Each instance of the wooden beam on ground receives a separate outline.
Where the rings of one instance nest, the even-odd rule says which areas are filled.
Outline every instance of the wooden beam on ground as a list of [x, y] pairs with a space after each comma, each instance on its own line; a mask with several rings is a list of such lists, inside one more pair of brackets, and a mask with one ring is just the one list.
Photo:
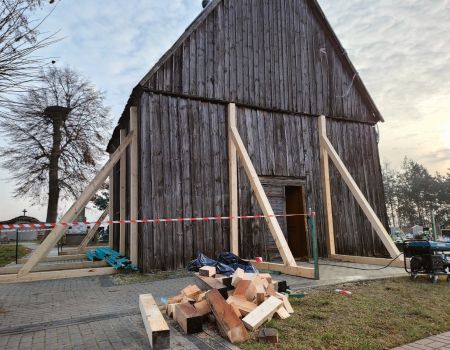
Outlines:
[[[235, 218], [238, 214], [238, 183], [237, 160], [236, 148], [231, 137], [231, 128], [236, 127], [236, 107], [234, 103], [228, 104], [228, 154], [229, 176], [229, 185], [230, 207], [230, 216]], [[238, 220], [231, 219], [230, 222], [230, 251], [234, 254], [239, 255], [239, 225]]]
[[89, 243], [94, 236], [101, 224], [105, 219], [108, 214], [108, 209], [106, 209], [101, 215], [97, 221], [94, 225], [88, 232], [81, 243], [80, 244], [77, 249], [82, 249], [86, 248]]
[[[119, 198], [120, 214], [120, 220], [126, 220], [126, 187], [127, 167], [126, 165], [127, 153], [123, 151], [120, 161], [120, 176], [119, 180], [120, 184]], [[120, 236], [119, 237], [119, 251], [121, 255], [125, 255], [126, 251], [125, 252], [126, 246], [126, 224], [121, 223], [119, 227]], [[120, 129], [120, 141], [121, 145], [126, 136], [126, 129]]]
[[234, 296], [234, 295], [227, 298], [227, 303], [230, 304], [234, 305], [240, 312], [243, 316], [245, 316], [252, 311], [258, 306], [252, 302], [249, 301], [244, 298], [238, 296]]
[[214, 277], [216, 273], [216, 267], [214, 266], [204, 266], [200, 268], [199, 271], [200, 276], [210, 277]]
[[180, 304], [175, 304], [174, 317], [186, 335], [187, 334], [198, 333], [202, 331], [203, 316], [196, 310], [194, 306], [189, 303], [182, 303]]
[[230, 127], [231, 135], [234, 144], [245, 171], [258, 202], [266, 218], [265, 219], [285, 265], [293, 267], [297, 266], [297, 265], [276, 217], [275, 217], [271, 206], [262, 186], [258, 176], [236, 127]]
[[140, 294], [139, 297], [139, 306], [140, 310], [151, 347], [153, 349], [170, 349], [170, 330], [159, 308], [151, 294]]
[[321, 136], [325, 148], [334, 164], [356, 200], [367, 217], [381, 240], [393, 259], [394, 258], [401, 254], [383, 225], [370, 205], [359, 188], [351, 175], [347, 169], [336, 151], [327, 137]]
[[[33, 267], [32, 272], [50, 271], [54, 271], [75, 269], [94, 268], [105, 267], [110, 266], [104, 261], [90, 261], [87, 260], [83, 261], [68, 262], [46, 263], [40, 263]], [[23, 267], [19, 265], [11, 265], [13, 266], [0, 267], [0, 274], [17, 274], [19, 270]]]
[[367, 257], [360, 256], [342, 255], [336, 254], [328, 257], [329, 259], [339, 261], [356, 263], [361, 264], [376, 265], [385, 266], [391, 263], [390, 266], [395, 267], [404, 268], [404, 260], [403, 255], [392, 262], [392, 259], [387, 258]]
[[0, 283], [15, 283], [28, 282], [50, 280], [62, 279], [67, 278], [73, 278], [95, 276], [110, 275], [115, 274], [117, 270], [112, 267], [103, 267], [99, 268], [91, 268], [70, 270], [52, 271], [38, 272], [34, 272], [28, 273], [22, 276], [18, 276], [17, 274], [5, 275], [0, 275]]
[[218, 280], [212, 277], [207, 277], [201, 276], [197, 273], [195, 273], [195, 284], [203, 290], [206, 290], [217, 289], [225, 299], [228, 295], [227, 292], [228, 288]]
[[[130, 130], [134, 132], [134, 136], [130, 146], [130, 219], [134, 220], [138, 219], [138, 198], [139, 164], [138, 139], [139, 132], [138, 131], [138, 112], [137, 107], [133, 106], [130, 109]], [[138, 223], [130, 223], [130, 259], [133, 264], [138, 265]]]
[[206, 294], [206, 299], [215, 317], [220, 333], [232, 343], [237, 343], [246, 341], [249, 337], [249, 335], [242, 322], [234, 311], [232, 306], [225, 301], [221, 294], [217, 290], [213, 289]]
[[[61, 222], [72, 222], [76, 216], [87, 204], [98, 189], [104, 182], [108, 176], [116, 162], [117, 162], [128, 145], [131, 141], [134, 133], [130, 133], [123, 141], [114, 153], [110, 159], [97, 174], [91, 182], [62, 218]], [[50, 251], [62, 236], [66, 229], [66, 227], [57, 225], [50, 233], [34, 252], [27, 262], [19, 272], [19, 277], [25, 275], [30, 272], [33, 267], [43, 258], [47, 256]]]
[[248, 315], [244, 317], [242, 321], [246, 327], [248, 329], [253, 331], [262, 325], [266, 321], [272, 317], [278, 309], [282, 306], [283, 302], [275, 297], [270, 296], [267, 300], [252, 311]]
[[[109, 213], [110, 221], [114, 221], [114, 173], [113, 168], [110, 172], [109, 177]], [[115, 224], [111, 223], [109, 225], [108, 246], [113, 249], [114, 247], [114, 225]], [[110, 156], [110, 160], [112, 156], [112, 154], [111, 153]]]
[[[44, 258], [40, 261], [41, 263], [48, 262], [64, 261], [73, 260], [87, 260], [87, 258], [85, 254], [76, 254], [72, 255], [68, 255], [50, 256]], [[24, 264], [30, 259], [26, 258], [20, 258], [22, 259], [18, 259], [18, 264]]]
[[283, 264], [271, 263], [266, 262], [258, 263], [254, 261], [251, 261], [252, 265], [256, 267], [257, 269], [262, 270], [268, 270], [277, 271], [289, 275], [308, 278], [314, 279], [314, 268], [305, 267], [301, 266], [287, 266]]
[[332, 208], [331, 193], [329, 173], [329, 163], [328, 154], [323, 144], [324, 137], [326, 137], [326, 120], [325, 116], [321, 115], [318, 120], [319, 130], [320, 159], [321, 170], [321, 174], [323, 190], [323, 201], [325, 217], [326, 229], [326, 238], [328, 255], [332, 255], [335, 254], [335, 242], [333, 220]]

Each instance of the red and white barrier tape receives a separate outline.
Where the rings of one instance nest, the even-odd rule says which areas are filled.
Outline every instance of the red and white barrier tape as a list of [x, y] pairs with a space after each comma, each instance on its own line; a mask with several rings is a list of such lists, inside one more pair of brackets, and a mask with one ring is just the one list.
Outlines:
[[88, 225], [94, 225], [96, 224], [101, 225], [118, 224], [141, 223], [150, 223], [173, 222], [196, 221], [216, 221], [242, 219], [255, 219], [275, 217], [307, 216], [309, 214], [275, 214], [273, 215], [253, 215], [231, 216], [204, 217], [190, 218], [173, 218], [151, 219], [122, 220], [92, 221], [85, 221], [81, 222], [75, 221], [68, 223], [64, 222], [52, 223], [46, 223], [36, 224], [32, 223], [28, 224], [0, 224], [0, 230], [7, 231], [5, 230], [20, 229], [51, 229], [57, 226], [69, 227], [83, 224]]

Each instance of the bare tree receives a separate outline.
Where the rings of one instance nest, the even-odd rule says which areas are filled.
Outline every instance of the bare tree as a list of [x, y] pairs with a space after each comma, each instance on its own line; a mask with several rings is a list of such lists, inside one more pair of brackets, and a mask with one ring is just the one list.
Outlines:
[[96, 169], [97, 162], [101, 157], [106, 135], [110, 127], [109, 110], [104, 105], [104, 94], [96, 90], [92, 84], [70, 68], [61, 69], [52, 67], [42, 72], [40, 88], [31, 90], [20, 98], [20, 103], [10, 105], [11, 114], [0, 122], [0, 130], [8, 140], [8, 145], [0, 150], [0, 156], [3, 160], [2, 165], [5, 169], [9, 170], [16, 185], [15, 196], [30, 197], [37, 203], [43, 204], [47, 200], [47, 222], [55, 222], [57, 218], [58, 203], [60, 198], [77, 197]]
[[30, 18], [32, 12], [42, 5], [42, 0], [0, 0], [0, 102], [10, 101], [15, 99], [14, 97], [17, 92], [22, 92], [30, 87], [31, 83], [35, 82], [43, 65], [49, 63], [47, 59], [42, 57], [36, 56], [36, 51], [55, 42], [53, 34], [42, 37], [39, 28], [45, 18], [42, 20], [34, 20]]

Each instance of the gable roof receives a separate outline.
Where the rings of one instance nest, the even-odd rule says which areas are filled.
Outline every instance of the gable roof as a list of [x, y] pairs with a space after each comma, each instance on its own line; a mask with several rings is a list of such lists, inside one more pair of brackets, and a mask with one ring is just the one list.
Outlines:
[[[144, 76], [133, 90], [127, 103], [117, 126], [113, 133], [112, 140], [118, 137], [120, 125], [129, 118], [129, 108], [137, 102], [137, 99], [148, 84], [150, 80], [164, 65], [172, 56], [185, 42], [206, 20], [224, 0], [213, 0], [194, 20], [172, 46]], [[341, 53], [344, 62], [353, 77], [351, 84], [357, 89], [371, 110], [376, 120], [384, 122], [383, 118], [354, 66], [332, 28], [320, 6], [316, 0], [305, 0], [316, 20], [321, 24], [324, 29], [325, 34], [337, 51]], [[111, 140], [106, 149], [109, 150], [111, 145]]]

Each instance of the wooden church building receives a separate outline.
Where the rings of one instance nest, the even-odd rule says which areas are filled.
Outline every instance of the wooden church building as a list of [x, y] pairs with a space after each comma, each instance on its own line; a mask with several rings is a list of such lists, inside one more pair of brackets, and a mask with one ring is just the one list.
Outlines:
[[[374, 219], [369, 220], [335, 164], [323, 159], [320, 132], [326, 134], [335, 154], [328, 148], [330, 156], [339, 157], [360, 191], [378, 218], [378, 226], [388, 227], [375, 125], [383, 119], [316, 0], [213, 0], [133, 90], [108, 146], [108, 152], [112, 154], [132, 131], [137, 141], [126, 150], [110, 175], [111, 211], [113, 220], [133, 219], [209, 217], [263, 214], [251, 182], [260, 183], [275, 214], [306, 214], [309, 208], [315, 211], [319, 255], [325, 257], [331, 254], [386, 257], [389, 250], [374, 228]], [[275, 261], [280, 255], [278, 241], [271, 233], [270, 223], [263, 219], [183, 221], [124, 225], [114, 224], [110, 235], [113, 247], [134, 259], [142, 271], [169, 270], [183, 267], [200, 252], [214, 259], [220, 252], [234, 250], [243, 258], [261, 257]], [[311, 256], [311, 238], [305, 215], [276, 218], [293, 257], [304, 260]], [[236, 171], [232, 163], [236, 146], [230, 140], [230, 127], [238, 132], [256, 174], [251, 181], [242, 157], [238, 157]], [[320, 130], [321, 115], [326, 116], [325, 130]], [[136, 233], [137, 247], [133, 248], [133, 229]], [[237, 242], [237, 251], [231, 246]]]

